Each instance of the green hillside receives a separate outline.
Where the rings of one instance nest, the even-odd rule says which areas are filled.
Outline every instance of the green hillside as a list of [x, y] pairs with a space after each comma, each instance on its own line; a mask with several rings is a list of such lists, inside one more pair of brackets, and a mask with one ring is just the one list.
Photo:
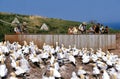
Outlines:
[[[31, 34], [35, 33], [33, 34], [42, 34], [40, 33], [44, 34], [42, 33], [47, 34], [45, 33], [49, 34], [47, 33], [52, 34], [63, 34], [67, 33], [67, 30], [69, 26], [77, 26], [81, 23], [79, 22], [71, 21], [59, 19], [53, 18], [49, 18], [38, 16], [32, 16], [24, 15], [16, 14], [8, 13], [4, 13], [0, 12], [0, 20], [3, 20], [1, 21], [0, 22], [0, 38], [2, 41], [4, 34], [14, 34], [14, 27], [16, 26], [9, 24], [15, 19], [13, 18], [17, 18], [20, 22], [20, 23], [27, 22], [27, 26], [29, 34], [30, 33]], [[41, 31], [40, 28], [43, 23], [46, 23], [48, 25], [49, 29], [49, 31]]]
[[[65, 20], [54, 18], [49, 18], [38, 16], [23, 15], [19, 14], [7, 13], [0, 12], [0, 41], [3, 40], [4, 40], [4, 35], [7, 34], [15, 34], [14, 31], [14, 29], [15, 25], [11, 24], [14, 19], [17, 18], [21, 24], [24, 22], [28, 23], [27, 24], [27, 29], [29, 34], [67, 34], [68, 29], [70, 26], [74, 27], [72, 26], [76, 26], [78, 27], [81, 23], [82, 22], [71, 21]], [[49, 26], [49, 31], [44, 31], [40, 30], [41, 27], [43, 23], [47, 24], [48, 28]], [[111, 29], [110, 29], [110, 33], [114, 33], [119, 32]], [[87, 28], [88, 28], [93, 25], [90, 23], [88, 25], [87, 23]]]

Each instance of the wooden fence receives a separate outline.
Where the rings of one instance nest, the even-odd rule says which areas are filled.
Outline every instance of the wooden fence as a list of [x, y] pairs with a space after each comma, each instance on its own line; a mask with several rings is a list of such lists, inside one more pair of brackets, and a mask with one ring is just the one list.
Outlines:
[[89, 48], [94, 48], [92, 49], [102, 48], [104, 50], [111, 49], [115, 49], [116, 47], [116, 35], [5, 35], [5, 40], [9, 40], [12, 44], [12, 42], [17, 41], [21, 43], [19, 44], [23, 44], [23, 42], [24, 40], [28, 42], [33, 41], [34, 41], [35, 45], [36, 44], [41, 48], [44, 42], [47, 44], [51, 45], [55, 45], [56, 42], [59, 42], [59, 44], [64, 44], [66, 48], [67, 47], [70, 45], [72, 46], [76, 45], [77, 48], [86, 48], [84, 47]]

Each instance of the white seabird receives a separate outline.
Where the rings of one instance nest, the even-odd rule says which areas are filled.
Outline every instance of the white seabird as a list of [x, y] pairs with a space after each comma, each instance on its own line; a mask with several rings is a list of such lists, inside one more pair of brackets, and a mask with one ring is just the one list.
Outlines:
[[6, 67], [6, 63], [5, 65], [3, 58], [0, 65], [0, 77], [2, 78], [6, 76], [8, 72], [8, 69]]
[[97, 64], [93, 64], [94, 68], [93, 66], [93, 76], [97, 77], [95, 78], [98, 79], [99, 78], [100, 72], [100, 71], [96, 65]]
[[25, 73], [25, 70], [20, 67], [20, 61], [16, 61], [16, 64], [15, 71], [16, 69], [15, 74], [18, 76]]
[[106, 70], [103, 70], [103, 72], [102, 79], [110, 79], [110, 77]]
[[24, 57], [23, 55], [22, 58], [20, 60], [20, 65], [21, 63], [20, 67], [26, 71], [24, 72], [29, 72], [30, 68], [30, 66], [28, 62]]
[[76, 74], [75, 72], [72, 72], [72, 76], [71, 79], [80, 79]]
[[83, 71], [83, 67], [81, 66], [80, 66], [77, 72], [78, 76], [83, 75], [88, 73], [84, 70]]
[[76, 60], [74, 56], [73, 57], [72, 52], [70, 52], [69, 57], [69, 61], [72, 62], [75, 66], [76, 64]]

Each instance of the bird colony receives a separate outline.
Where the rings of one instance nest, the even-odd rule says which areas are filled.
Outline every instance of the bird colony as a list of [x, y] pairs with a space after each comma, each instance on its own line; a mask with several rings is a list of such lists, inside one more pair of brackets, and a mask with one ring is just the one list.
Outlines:
[[[59, 44], [57, 41], [56, 43], [53, 47], [53, 45], [48, 45], [45, 43], [44, 43], [42, 48], [41, 49], [36, 45], [32, 41], [28, 43], [25, 40], [22, 46], [17, 42], [10, 43], [9, 41], [4, 41], [6, 42], [0, 42], [0, 78], [3, 79], [30, 79], [29, 76], [31, 75], [30, 72], [33, 67], [35, 67], [39, 69], [45, 69], [40, 78], [37, 79], [119, 79], [120, 79], [120, 57], [119, 59], [118, 55], [113, 55], [115, 54], [108, 52], [110, 51], [103, 52], [101, 48], [94, 50], [92, 48], [88, 49], [86, 48], [78, 49], [74, 44], [73, 48], [72, 46], [70, 46], [67, 48], [63, 45], [65, 44]], [[63, 74], [64, 75], [68, 73], [64, 73], [67, 69], [66, 70], [68, 64], [73, 66], [70, 66], [75, 68], [70, 73], [70, 78], [64, 78]], [[88, 70], [85, 69], [85, 66], [87, 66]], [[81, 63], [81, 65], [78, 65], [78, 63]], [[34, 78], [36, 79], [38, 78]]]

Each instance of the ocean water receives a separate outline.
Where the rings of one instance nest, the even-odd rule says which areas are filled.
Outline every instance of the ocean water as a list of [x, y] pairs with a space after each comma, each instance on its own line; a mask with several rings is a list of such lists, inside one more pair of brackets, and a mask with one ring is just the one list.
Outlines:
[[111, 28], [115, 30], [120, 30], [120, 22], [118, 23], [104, 23], [104, 27], [105, 26], [107, 25], [110, 29]]

